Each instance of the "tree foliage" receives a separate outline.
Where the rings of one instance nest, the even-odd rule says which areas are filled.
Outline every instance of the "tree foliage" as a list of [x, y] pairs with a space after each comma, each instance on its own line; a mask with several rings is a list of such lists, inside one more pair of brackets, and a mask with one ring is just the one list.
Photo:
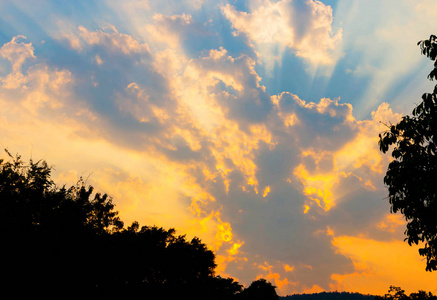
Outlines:
[[11, 235], [21, 234], [37, 236], [48, 235], [55, 235], [59, 237], [101, 235], [109, 233], [111, 229], [122, 229], [123, 224], [117, 215], [118, 213], [113, 211], [114, 206], [110, 197], [99, 193], [93, 194], [93, 188], [85, 186], [81, 179], [76, 186], [58, 188], [51, 179], [51, 169], [45, 161], [32, 161], [26, 166], [19, 156], [13, 157], [7, 152], [12, 161], [5, 161], [0, 158], [0, 224], [4, 234]]
[[284, 297], [283, 296], [283, 300], [375, 300], [375, 296], [371, 295], [364, 295], [359, 293], [341, 292], [335, 291], [333, 292], [325, 292], [305, 294], [296, 294]]
[[422, 290], [420, 290], [416, 293], [411, 293], [409, 296], [405, 294], [405, 290], [399, 287], [394, 286], [390, 286], [388, 293], [383, 296], [375, 296], [375, 300], [437, 300], [437, 296], [434, 295], [430, 292], [426, 292]]
[[[385, 153], [391, 148], [394, 160], [389, 164], [388, 169], [384, 178], [384, 182], [388, 187], [389, 194], [388, 199], [391, 205], [391, 212], [395, 213], [399, 211], [404, 215], [407, 221], [406, 234], [409, 245], [424, 242], [424, 247], [419, 250], [419, 254], [426, 257], [426, 271], [437, 270], [437, 162], [436, 151], [437, 121], [437, 84], [432, 93], [424, 93], [421, 101], [414, 109], [411, 116], [405, 115], [398, 124], [388, 126], [388, 130], [379, 135], [379, 142], [380, 150]], [[427, 77], [431, 80], [437, 79], [437, 36], [431, 35], [429, 39], [418, 42], [422, 53], [434, 61], [434, 68]]]
[[[177, 235], [175, 230], [152, 226], [140, 226], [138, 222], [134, 222], [126, 228], [114, 208], [111, 197], [106, 194], [95, 193], [93, 188], [80, 180], [72, 187], [58, 187], [51, 179], [51, 169], [45, 161], [30, 162], [27, 166], [18, 155], [14, 157], [8, 152], [9, 160], [0, 159], [0, 237], [2, 244], [4, 263], [2, 267], [3, 278], [2, 282], [3, 292], [13, 290], [16, 297], [26, 291], [33, 295], [57, 296], [63, 298], [67, 295], [103, 297], [130, 299], [141, 296], [147, 299], [210, 299], [225, 300], [249, 298], [240, 298], [253, 290], [252, 284], [247, 290], [232, 278], [223, 278], [214, 274], [215, 265], [215, 256], [199, 238], [187, 239], [186, 235]], [[264, 281], [261, 291], [273, 289], [271, 284]]]
[[277, 294], [275, 289], [276, 287], [274, 286], [269, 282], [264, 279], [260, 279], [251, 283], [249, 287], [244, 290], [239, 296], [241, 296], [237, 299], [246, 300], [279, 300], [279, 296]]

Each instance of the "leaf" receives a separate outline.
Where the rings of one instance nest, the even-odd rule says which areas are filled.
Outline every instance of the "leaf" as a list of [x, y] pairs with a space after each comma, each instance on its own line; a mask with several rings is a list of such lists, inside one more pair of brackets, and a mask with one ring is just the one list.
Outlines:
[[432, 48], [430, 51], [430, 52], [429, 56], [431, 60], [435, 60], [437, 55], [437, 50], [436, 48]]
[[[428, 78], [428, 79], [432, 80], [431, 81], [435, 79], [436, 77], [437, 72], [436, 74], [437, 69], [436, 71], [436, 69], [434, 69], [429, 73]], [[435, 57], [434, 58], [435, 60]]]

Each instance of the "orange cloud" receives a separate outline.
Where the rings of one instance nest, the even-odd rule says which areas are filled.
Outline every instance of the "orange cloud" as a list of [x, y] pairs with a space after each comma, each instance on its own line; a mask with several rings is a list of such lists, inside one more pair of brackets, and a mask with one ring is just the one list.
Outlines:
[[287, 264], [284, 265], [284, 270], [287, 272], [293, 272], [294, 270], [294, 266], [290, 266]]
[[[258, 265], [258, 269], [262, 270], [261, 274], [257, 275], [257, 279], [263, 278], [270, 281], [276, 286], [278, 290], [277, 292], [280, 294], [285, 294], [289, 287], [297, 285], [297, 284], [298, 283], [289, 281], [289, 279], [285, 277], [281, 279], [282, 275], [278, 272], [273, 272], [274, 266], [270, 265], [266, 262], [262, 264]], [[290, 272], [293, 271], [293, 267], [289, 267], [288, 265], [285, 265], [284, 268], [286, 272]]]
[[304, 287], [303, 291], [302, 292], [303, 294], [307, 294], [320, 293], [326, 291], [318, 285], [316, 284], [315, 284], [311, 287]]
[[[303, 149], [301, 154], [303, 162], [293, 169], [294, 179], [300, 183], [302, 192], [310, 202], [304, 203], [304, 213], [308, 213], [312, 202], [327, 212], [337, 204], [337, 200], [353, 190], [351, 186], [346, 187], [342, 186], [342, 181], [347, 178], [356, 178], [362, 188], [375, 190], [374, 182], [379, 179], [389, 159], [378, 150], [378, 133], [385, 130], [379, 119], [392, 120], [400, 119], [400, 114], [394, 114], [387, 104], [383, 102], [373, 114], [373, 120], [357, 121], [353, 118], [351, 106], [346, 110], [342, 126], [349, 126], [356, 129], [356, 135], [337, 150], [331, 151], [314, 148]], [[304, 107], [312, 109], [316, 108], [319, 113], [334, 115], [339, 114], [335, 109], [337, 105], [332, 106], [334, 101], [327, 99], [322, 99], [319, 104], [301, 102]], [[294, 182], [291, 178], [288, 182]]]
[[[212, 180], [217, 176], [222, 178], [227, 190], [230, 184], [228, 176], [235, 169], [240, 170], [246, 179], [246, 185], [257, 191], [258, 181], [256, 177], [257, 166], [254, 161], [255, 157], [253, 152], [257, 149], [260, 142], [262, 141], [274, 147], [275, 143], [266, 125], [262, 124], [249, 125], [249, 131], [245, 131], [240, 128], [238, 121], [229, 119], [227, 109], [221, 105], [223, 95], [210, 92], [211, 88], [215, 87], [221, 82], [241, 92], [248, 92], [254, 87], [248, 86], [247, 76], [254, 76], [253, 66], [247, 57], [235, 59], [228, 55], [225, 49], [219, 50], [211, 50], [207, 55], [197, 60], [178, 59], [183, 54], [172, 52], [165, 52], [165, 60], [170, 63], [172, 61], [186, 62], [186, 64], [179, 64], [171, 63], [171, 88], [175, 95], [177, 103], [176, 113], [178, 122], [189, 130], [179, 129], [173, 129], [181, 134], [194, 151], [200, 150], [199, 139], [207, 140], [212, 146], [208, 149], [216, 160], [215, 169], [203, 169], [204, 174], [208, 174], [208, 178]], [[196, 131], [196, 135], [190, 134], [194, 130]], [[259, 77], [254, 78], [259, 81]], [[260, 88], [257, 84], [256, 88]]]
[[[293, 174], [295, 177], [299, 179], [303, 186], [303, 194], [307, 196], [309, 200], [314, 201], [318, 206], [326, 211], [330, 210], [334, 204], [333, 186], [338, 183], [338, 178], [333, 174], [325, 173], [321, 173], [313, 175], [309, 172], [303, 164], [301, 164], [295, 168]], [[307, 212], [308, 206], [306, 206], [305, 211]]]
[[264, 189], [263, 196], [264, 197], [268, 196], [268, 195], [270, 191], [270, 186], [268, 186]]
[[393, 233], [394, 233], [399, 226], [405, 226], [406, 222], [402, 215], [398, 214], [387, 214], [384, 220], [383, 220], [375, 226], [383, 231], [387, 231]]

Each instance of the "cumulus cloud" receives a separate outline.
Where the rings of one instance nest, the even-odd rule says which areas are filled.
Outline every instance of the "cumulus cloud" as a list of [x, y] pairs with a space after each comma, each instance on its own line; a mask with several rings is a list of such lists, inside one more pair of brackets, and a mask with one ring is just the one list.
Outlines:
[[272, 1], [255, 1], [248, 12], [243, 12], [228, 4], [222, 7], [223, 14], [229, 19], [238, 34], [245, 34], [248, 38], [252, 45], [261, 56], [262, 60], [272, 67], [275, 62], [269, 60], [274, 56], [278, 61], [280, 65], [283, 52], [289, 49], [312, 65], [332, 65], [336, 60], [338, 55], [337, 51], [342, 35], [341, 29], [334, 33], [332, 27], [333, 16], [331, 7], [319, 1], [308, 0], [303, 2], [290, 0]]
[[[0, 50], [0, 54], [9, 61], [12, 68], [11, 72], [6, 77], [0, 77], [3, 97], [5, 101], [14, 101], [25, 107], [29, 113], [37, 114], [38, 109], [44, 106], [54, 108], [63, 106], [65, 100], [68, 96], [68, 92], [74, 80], [72, 73], [65, 69], [51, 68], [43, 63], [35, 64], [36, 57], [34, 54], [34, 49], [31, 43], [17, 43], [17, 39], [25, 39], [25, 36], [16, 36], [9, 42], [4, 45]], [[23, 70], [23, 65], [29, 60], [31, 60], [30, 66]], [[13, 94], [16, 99], [11, 99]]]
[[7, 59], [11, 62], [12, 66], [12, 72], [16, 72], [20, 71], [22, 65], [26, 59], [31, 58], [35, 58], [34, 53], [34, 49], [31, 43], [26, 44], [23, 42], [17, 42], [18, 39], [25, 39], [26, 37], [20, 35], [13, 37], [11, 41], [3, 45], [0, 50], [0, 53], [2, 57]]
[[142, 53], [147, 56], [150, 52], [149, 46], [145, 43], [141, 43], [136, 39], [129, 35], [121, 33], [112, 25], [108, 25], [104, 28], [96, 31], [91, 31], [82, 26], [78, 26], [77, 34], [71, 33], [62, 35], [64, 36], [62, 37], [68, 40], [72, 48], [79, 50], [83, 49], [85, 45], [96, 46], [101, 46], [112, 52], [120, 52], [125, 55]]
[[25, 39], [25, 36], [14, 36], [11, 41], [3, 45], [0, 50], [0, 55], [11, 63], [12, 72], [5, 77], [4, 78], [0, 78], [3, 88], [9, 88], [14, 89], [22, 86], [26, 83], [26, 79], [21, 70], [23, 64], [27, 59], [31, 58], [35, 58], [34, 53], [34, 49], [31, 43], [17, 42], [18, 39]]
[[[227, 116], [238, 121], [242, 126], [244, 121], [251, 123], [259, 123], [264, 121], [272, 108], [272, 104], [267, 93], [265, 91], [265, 87], [260, 85], [261, 79], [255, 70], [255, 61], [245, 55], [235, 58], [227, 54], [226, 50], [222, 48], [218, 50], [210, 50], [209, 55], [201, 58], [198, 62], [202, 75], [211, 80], [210, 85], [217, 90], [213, 92], [217, 95], [220, 102], [219, 104], [224, 107], [227, 112]], [[225, 85], [224, 89], [220, 86], [220, 82]]]

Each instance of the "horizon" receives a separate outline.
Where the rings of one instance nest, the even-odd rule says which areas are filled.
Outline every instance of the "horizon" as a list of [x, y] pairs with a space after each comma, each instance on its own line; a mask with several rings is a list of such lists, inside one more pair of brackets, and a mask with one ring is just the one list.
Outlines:
[[435, 34], [437, 2], [429, 0], [418, 2], [411, 1], [287, 0], [212, 0], [179, 1], [128, 0], [120, 2], [106, 0], [65, 2], [13, 0], [0, 2], [0, 146], [25, 158], [43, 159], [54, 166], [53, 174], [56, 184], [73, 185], [81, 176], [98, 191], [111, 195], [123, 221], [176, 229], [178, 233], [198, 237], [216, 254], [217, 274], [232, 278], [245, 285], [261, 277], [272, 282], [280, 296], [336, 291], [383, 296], [391, 285], [400, 286], [408, 293], [424, 290], [436, 294], [437, 272], [425, 272], [426, 262], [418, 253], [418, 247], [404, 242], [405, 219], [399, 214], [391, 214], [383, 179], [391, 156], [378, 151], [378, 134], [386, 130], [385, 124], [395, 123], [411, 112], [423, 93], [432, 91], [433, 84], [427, 77], [433, 62], [421, 54], [417, 42]]

